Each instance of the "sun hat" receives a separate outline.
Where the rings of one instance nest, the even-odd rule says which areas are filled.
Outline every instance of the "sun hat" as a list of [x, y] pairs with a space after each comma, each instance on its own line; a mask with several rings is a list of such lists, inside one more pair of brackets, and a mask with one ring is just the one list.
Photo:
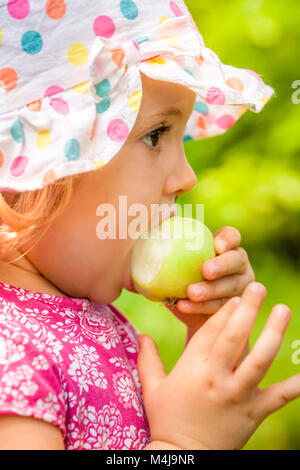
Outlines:
[[223, 64], [215, 53], [205, 46], [203, 39], [184, 1], [154, 0], [8, 0], [0, 4], [0, 190], [26, 191], [40, 189], [60, 178], [101, 168], [119, 152], [135, 124], [142, 99], [141, 72], [153, 79], [167, 81], [183, 85], [197, 93], [197, 101], [185, 131], [184, 141], [207, 138], [226, 132], [248, 109], [258, 114], [275, 92], [254, 71]]

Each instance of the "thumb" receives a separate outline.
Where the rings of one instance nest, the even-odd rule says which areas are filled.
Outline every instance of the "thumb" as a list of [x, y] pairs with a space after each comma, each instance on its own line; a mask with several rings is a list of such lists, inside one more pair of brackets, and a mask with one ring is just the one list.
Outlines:
[[157, 387], [163, 378], [165, 378], [167, 374], [166, 374], [163, 363], [159, 355], [157, 346], [154, 340], [149, 336], [145, 334], [138, 335], [140, 349], [138, 354], [137, 365], [138, 373], [144, 396], [149, 393]]

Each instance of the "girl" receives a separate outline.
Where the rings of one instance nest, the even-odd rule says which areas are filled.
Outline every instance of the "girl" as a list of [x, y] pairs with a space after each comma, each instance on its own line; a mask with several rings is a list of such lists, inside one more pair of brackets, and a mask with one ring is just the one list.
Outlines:
[[[234, 228], [226, 227], [215, 233], [216, 258], [204, 264], [203, 273], [207, 281], [189, 286], [189, 300], [180, 300], [172, 312], [187, 325], [187, 348], [170, 374], [166, 376], [154, 342], [148, 335], [139, 335], [135, 328], [111, 303], [120, 296], [123, 288], [134, 291], [130, 274], [130, 254], [135, 242], [132, 238], [101, 238], [97, 228], [100, 203], [115, 208], [116, 225], [128, 216], [119, 209], [120, 196], [126, 195], [129, 207], [136, 203], [142, 204], [149, 214], [152, 203], [172, 205], [178, 195], [191, 190], [196, 185], [196, 178], [186, 159], [182, 139], [200, 138], [225, 132], [247, 108], [259, 111], [273, 93], [254, 73], [222, 65], [216, 55], [206, 48], [183, 1], [159, 2], [156, 9], [145, 0], [139, 4], [125, 0], [109, 2], [109, 7], [97, 2], [47, 2], [45, 7], [34, 1], [7, 2], [5, 14], [0, 71], [4, 92], [0, 118], [1, 132], [0, 269], [0, 444], [2, 449], [224, 449], [241, 448], [262, 420], [269, 414], [300, 395], [299, 376], [263, 390], [258, 387], [279, 348], [291, 313], [285, 305], [276, 305], [254, 349], [246, 356], [248, 338], [266, 292], [264, 287], [256, 281], [245, 251], [240, 246], [240, 235]], [[9, 53], [13, 41], [17, 42], [15, 54]], [[204, 314], [215, 313], [207, 322]], [[36, 24], [42, 25], [38, 32], [33, 28]]]

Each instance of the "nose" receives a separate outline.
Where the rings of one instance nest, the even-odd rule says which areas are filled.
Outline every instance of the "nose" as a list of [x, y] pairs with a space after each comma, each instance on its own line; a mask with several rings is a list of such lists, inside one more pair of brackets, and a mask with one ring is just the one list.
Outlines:
[[174, 162], [173, 170], [168, 179], [165, 190], [169, 194], [174, 194], [178, 195], [189, 192], [197, 185], [197, 179], [196, 175], [194, 171], [190, 165], [185, 154], [183, 146], [182, 145], [182, 149], [178, 152], [178, 158]]

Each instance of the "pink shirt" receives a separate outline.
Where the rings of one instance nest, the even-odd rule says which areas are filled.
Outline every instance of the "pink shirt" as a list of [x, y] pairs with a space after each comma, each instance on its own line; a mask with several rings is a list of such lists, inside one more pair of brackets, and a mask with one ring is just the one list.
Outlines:
[[21, 415], [42, 419], [60, 428], [63, 436], [66, 449], [141, 450], [151, 441], [149, 427], [143, 404], [142, 393], [137, 371], [137, 353], [138, 349], [137, 330], [114, 306], [97, 304], [86, 299], [71, 298], [39, 293], [0, 282], [0, 413]]

